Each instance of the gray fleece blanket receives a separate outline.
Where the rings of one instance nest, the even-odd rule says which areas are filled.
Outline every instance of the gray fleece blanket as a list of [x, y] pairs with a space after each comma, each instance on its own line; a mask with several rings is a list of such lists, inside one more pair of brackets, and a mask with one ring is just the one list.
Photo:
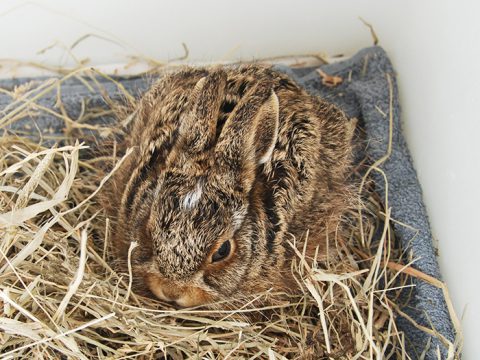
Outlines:
[[[389, 195], [389, 205], [392, 209], [392, 217], [416, 230], [416, 232], [404, 226], [395, 226], [395, 235], [405, 249], [409, 250], [418, 261], [414, 262], [414, 267], [436, 278], [441, 278], [435, 253], [432, 243], [432, 237], [420, 187], [405, 140], [401, 131], [399, 102], [394, 70], [384, 50], [378, 46], [362, 50], [350, 59], [333, 64], [321, 66], [322, 70], [329, 75], [338, 75], [344, 79], [343, 83], [335, 87], [324, 86], [316, 69], [296, 69], [279, 66], [279, 70], [287, 73], [310, 92], [337, 104], [350, 116], [358, 118], [366, 133], [368, 146], [366, 150], [368, 156], [374, 160], [382, 157], [387, 151], [389, 128], [388, 114], [389, 110], [389, 86], [386, 74], [390, 74], [393, 85], [393, 139], [391, 156], [381, 167], [388, 177]], [[434, 328], [452, 342], [455, 334], [442, 292], [438, 289], [422, 281], [416, 281], [409, 303], [403, 310], [420, 324]], [[62, 87], [62, 99], [69, 116], [74, 119], [81, 114], [83, 106], [96, 107], [103, 107], [107, 105], [99, 91], [89, 91], [79, 80], [73, 79], [65, 82]], [[429, 347], [424, 359], [437, 359], [437, 347], [445, 359], [446, 350], [442, 343], [414, 327], [404, 318], [398, 317], [397, 326], [406, 335], [409, 358], [418, 359], [426, 347]], [[43, 112], [33, 121], [29, 117], [16, 122], [9, 129], [14, 132], [38, 138], [40, 136], [52, 142], [61, 137], [64, 122]], [[149, 87], [153, 79], [138, 78], [118, 79], [130, 93], [139, 96]], [[122, 96], [118, 88], [109, 81], [97, 79], [113, 100], [120, 100]], [[0, 87], [9, 89], [35, 79], [0, 80]], [[38, 102], [46, 107], [55, 107], [56, 95], [53, 91]], [[375, 179], [378, 193], [383, 197], [385, 190], [384, 178], [377, 174]], [[4, 111], [11, 102], [10, 96], [0, 94], [0, 111]], [[101, 116], [94, 121], [109, 123], [115, 120], [111, 116]]]

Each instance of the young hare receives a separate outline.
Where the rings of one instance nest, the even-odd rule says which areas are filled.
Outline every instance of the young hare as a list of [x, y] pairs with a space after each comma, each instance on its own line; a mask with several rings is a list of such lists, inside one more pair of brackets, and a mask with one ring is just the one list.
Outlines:
[[143, 96], [123, 147], [133, 147], [133, 152], [115, 174], [108, 193], [108, 214], [114, 221], [112, 239], [117, 257], [126, 267], [130, 245], [134, 241], [139, 245], [131, 251], [130, 260], [136, 289], [183, 307], [194, 306], [256, 293], [269, 289], [291, 292], [298, 288], [290, 267], [294, 257], [293, 240], [301, 248], [308, 234], [307, 257], [325, 254], [328, 237], [333, 238], [341, 217], [349, 205], [351, 197], [347, 181], [351, 159], [351, 140], [355, 125], [336, 107], [318, 98], [309, 95], [286, 76], [267, 67], [249, 65], [240, 67], [186, 68], [163, 77]]

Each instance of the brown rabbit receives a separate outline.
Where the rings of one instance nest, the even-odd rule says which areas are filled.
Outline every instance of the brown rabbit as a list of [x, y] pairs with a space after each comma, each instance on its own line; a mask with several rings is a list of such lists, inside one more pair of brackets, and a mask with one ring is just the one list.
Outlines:
[[134, 148], [133, 152], [114, 177], [108, 193], [109, 208], [108, 215], [114, 219], [113, 242], [118, 257], [125, 265], [131, 241], [139, 243], [131, 255], [132, 270], [137, 290], [152, 293], [162, 300], [174, 302], [180, 306], [193, 306], [255, 293], [269, 289], [294, 292], [296, 287], [291, 270], [291, 262], [295, 255], [289, 242], [295, 239], [301, 247], [308, 231], [308, 253], [312, 257], [317, 246], [320, 254], [325, 252], [327, 237], [335, 233], [340, 219], [351, 199], [346, 180], [351, 160], [351, 139], [355, 125], [336, 107], [318, 98], [309, 95], [286, 76], [264, 66], [250, 65], [237, 67], [186, 68], [164, 76], [143, 96], [124, 146]]

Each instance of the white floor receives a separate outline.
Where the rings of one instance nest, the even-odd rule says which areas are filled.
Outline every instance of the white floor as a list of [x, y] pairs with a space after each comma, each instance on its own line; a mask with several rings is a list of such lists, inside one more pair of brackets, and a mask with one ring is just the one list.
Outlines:
[[[113, 64], [128, 61], [127, 55], [135, 54], [158, 60], [175, 58], [184, 55], [182, 43], [187, 43], [191, 60], [231, 60], [279, 55], [325, 52], [331, 55], [340, 53], [349, 54], [372, 43], [368, 29], [358, 20], [359, 15], [373, 24], [383, 46], [389, 53], [398, 72], [403, 110], [404, 128], [423, 187], [434, 233], [439, 245], [441, 268], [452, 293], [453, 301], [459, 315], [464, 313], [465, 359], [475, 359], [474, 340], [480, 329], [480, 290], [476, 263], [480, 253], [480, 236], [476, 227], [480, 222], [480, 191], [477, 185], [480, 172], [480, 120], [477, 107], [480, 102], [480, 23], [478, 19], [480, 3], [473, 1], [430, 0], [418, 1], [411, 0], [397, 1], [365, 0], [325, 1], [247, 0], [234, 2], [206, 0], [202, 1], [188, 0], [179, 1], [73, 0], [16, 1], [4, 0], [0, 3], [0, 64], [7, 65], [6, 59], [20, 59], [54, 65], [70, 65], [75, 62], [69, 51], [78, 59], [89, 58], [92, 64]], [[87, 34], [93, 34], [72, 48], [76, 40]], [[9, 76], [5, 65], [0, 71], [0, 76]]]

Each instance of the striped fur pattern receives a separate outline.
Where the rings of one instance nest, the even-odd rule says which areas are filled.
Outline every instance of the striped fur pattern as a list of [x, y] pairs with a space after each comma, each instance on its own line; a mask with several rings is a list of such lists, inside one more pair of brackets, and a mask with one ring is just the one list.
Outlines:
[[[350, 202], [347, 180], [351, 159], [351, 139], [355, 125], [336, 107], [318, 98], [309, 95], [286, 76], [264, 66], [250, 65], [238, 67], [185, 68], [164, 76], [144, 96], [138, 106], [136, 119], [132, 123], [123, 147], [133, 147], [133, 153], [115, 175], [107, 194], [108, 214], [114, 221], [113, 244], [121, 263], [126, 263], [130, 243], [134, 241], [140, 245], [132, 251], [131, 260], [136, 289], [182, 306], [192, 306], [249, 294], [269, 289], [295, 291], [295, 283], [290, 270], [293, 253], [288, 241], [296, 239], [300, 247], [308, 230], [309, 251], [312, 255], [317, 246], [320, 254], [325, 253], [326, 239], [335, 232], [341, 217]], [[212, 257], [228, 239], [230, 253], [220, 261], [212, 261]]]

